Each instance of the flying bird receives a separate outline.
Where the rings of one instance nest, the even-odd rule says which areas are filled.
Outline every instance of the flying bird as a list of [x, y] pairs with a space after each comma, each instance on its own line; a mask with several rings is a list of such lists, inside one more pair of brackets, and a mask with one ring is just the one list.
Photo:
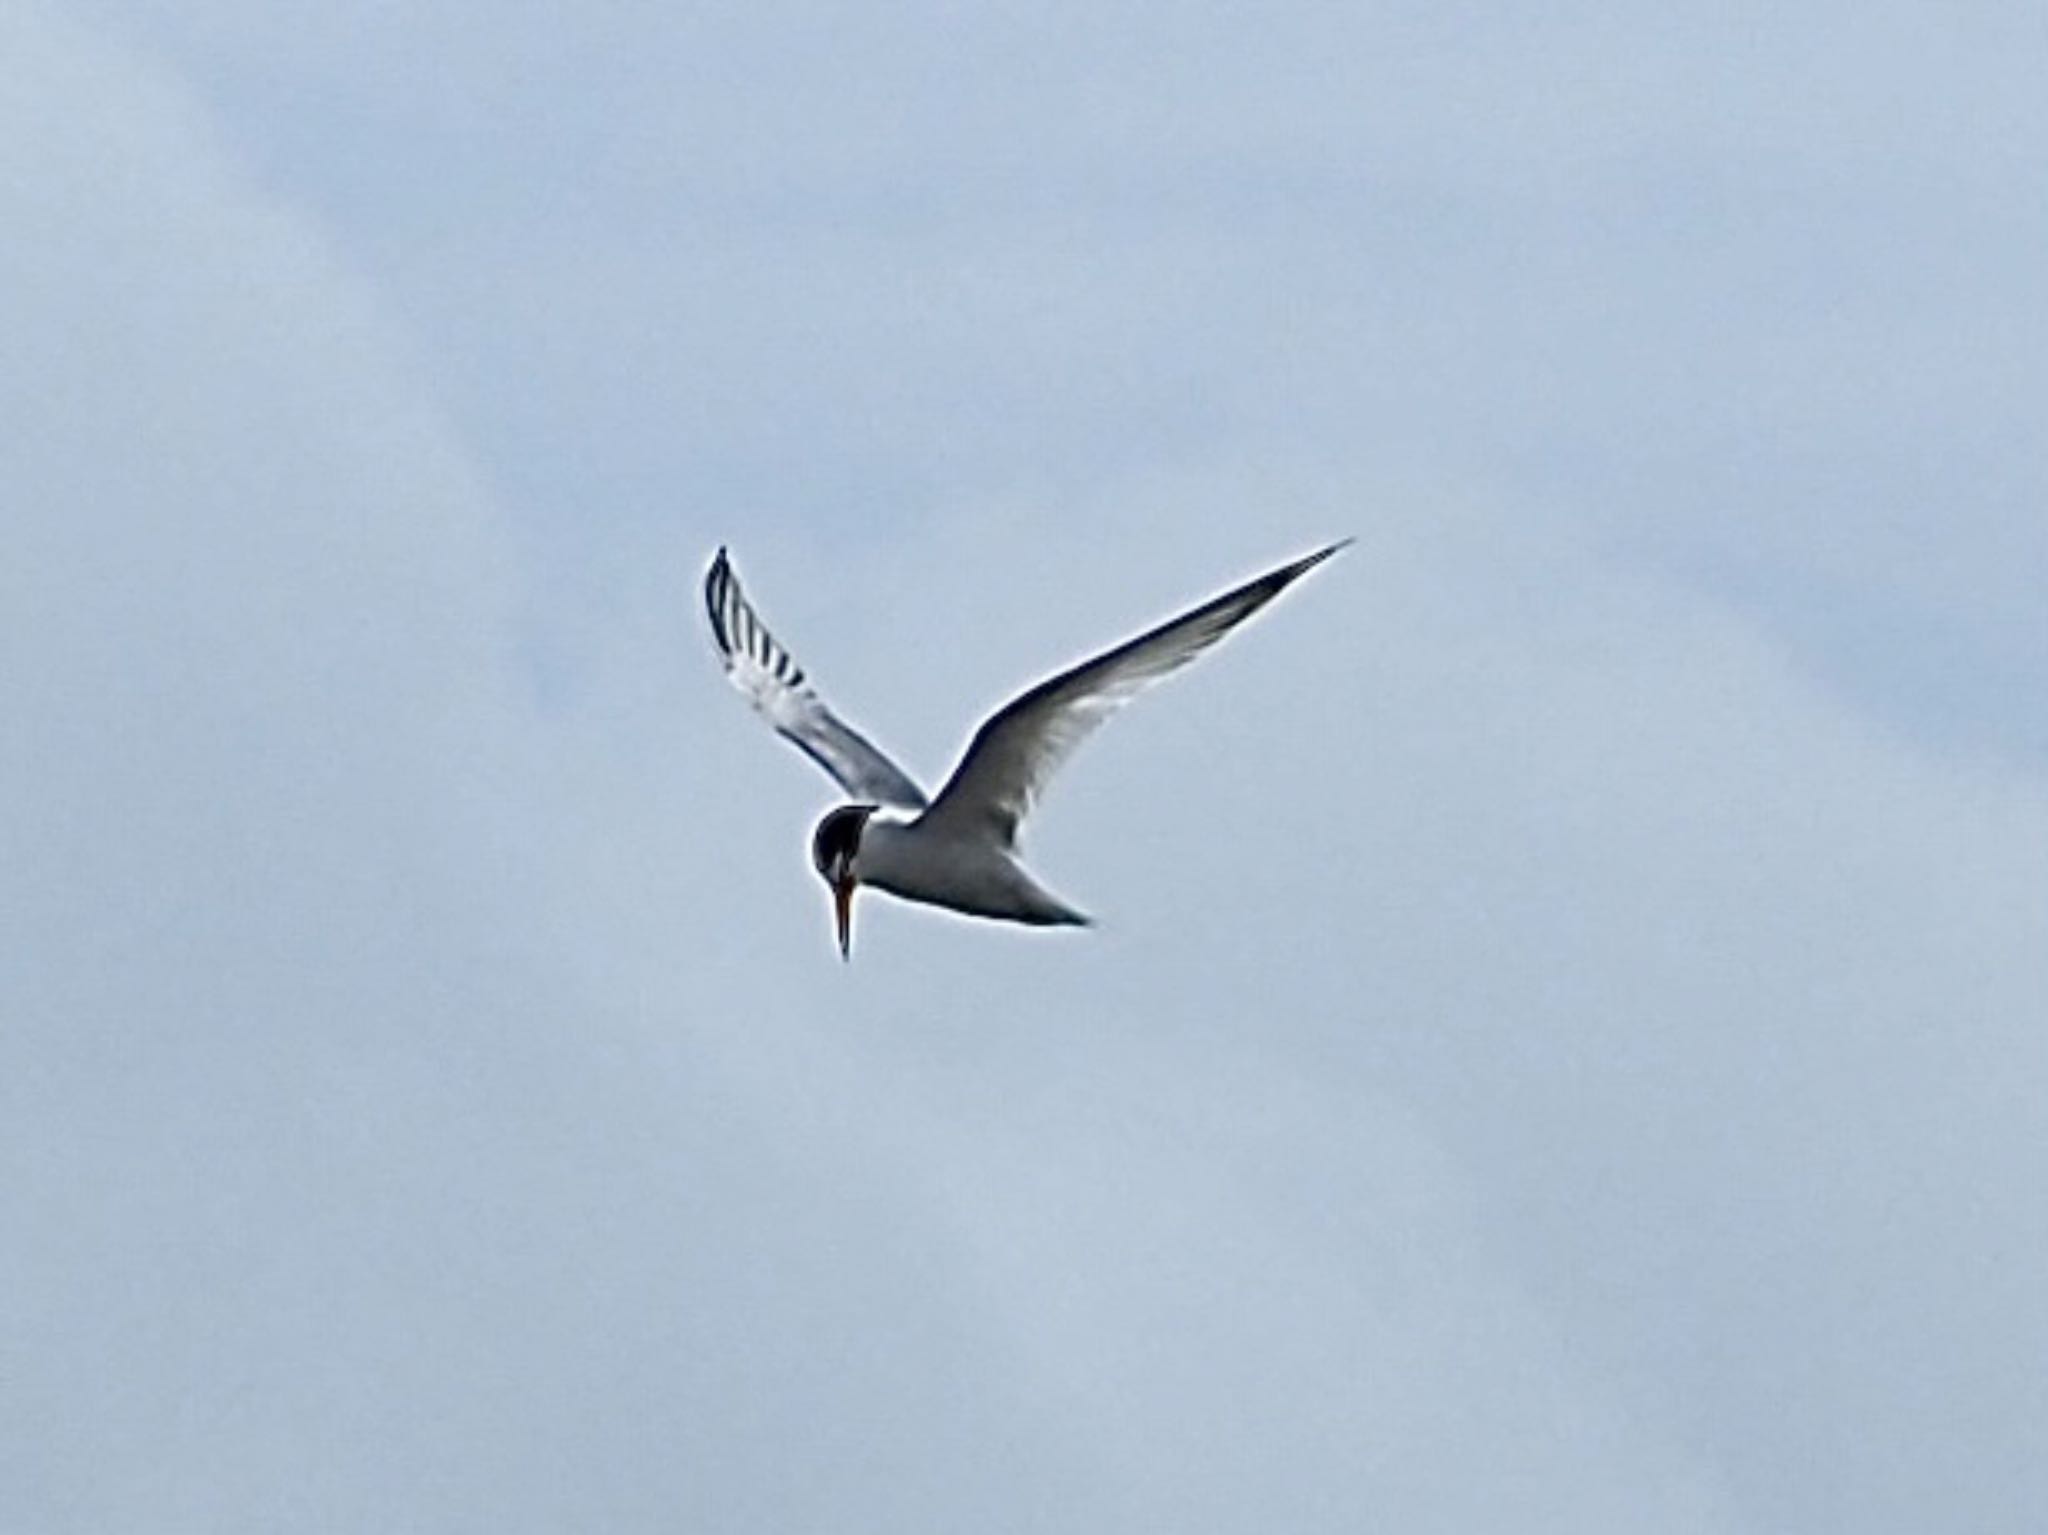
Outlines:
[[704, 592], [712, 633], [728, 676], [775, 729], [823, 768], [851, 798], [819, 821], [811, 843], [814, 867], [831, 889], [841, 957], [850, 958], [852, 901], [857, 888], [867, 885], [905, 899], [977, 916], [1041, 926], [1089, 925], [1090, 919], [1041, 887], [1019, 860], [1018, 829], [1055, 771], [1079, 743], [1143, 688], [1190, 662], [1311, 570], [1350, 544], [1348, 538], [1279, 567], [1032, 687], [982, 722], [950, 779], [933, 798], [871, 741], [831, 711], [789, 652], [774, 638], [746, 597], [723, 546], [708, 569]]

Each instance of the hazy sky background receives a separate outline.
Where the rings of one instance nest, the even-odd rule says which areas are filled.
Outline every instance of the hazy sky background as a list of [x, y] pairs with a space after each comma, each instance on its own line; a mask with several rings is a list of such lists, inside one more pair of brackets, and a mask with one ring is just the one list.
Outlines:
[[[3, 0], [0, 42], [0, 1531], [2032, 1531], [2048, 1501], [2048, 453], [2048, 23], [2038, 5], [1565, 6], [314, 5]], [[1050, 668], [1286, 556], [1347, 533], [1358, 547], [1088, 745], [1029, 829], [1033, 862], [1101, 931], [1021, 934], [864, 899], [847, 968], [804, 847], [830, 786], [749, 717], [708, 656], [696, 585], [717, 543], [835, 702], [934, 782], [981, 713]]]

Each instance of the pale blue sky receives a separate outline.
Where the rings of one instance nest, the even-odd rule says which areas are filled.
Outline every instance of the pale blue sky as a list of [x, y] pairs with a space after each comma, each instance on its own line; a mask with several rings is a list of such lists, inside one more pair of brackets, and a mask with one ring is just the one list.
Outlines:
[[[0, 917], [0, 1528], [32, 1530], [2030, 1530], [2047, 1495], [2048, 1211], [2048, 885], [2048, 474], [2037, 420], [2048, 393], [2048, 29], [2035, 6], [1501, 7], [315, 6], [31, 1], [0, 7], [0, 472], [10, 556], [0, 567]], [[1030, 828], [1034, 863], [1105, 928], [1061, 939], [864, 903], [856, 963], [840, 966], [804, 842], [830, 787], [750, 719], [708, 656], [695, 585], [718, 543], [831, 697], [928, 780], [1008, 691], [1256, 568], [1344, 533], [1359, 546], [1078, 756]]]
[[1512, 7], [1208, 7], [1198, 11], [794, 6], [611, 8], [570, 24], [551, 7], [427, 7], [341, 20], [289, 9], [144, 7], [136, 30], [192, 74], [256, 176], [309, 208], [395, 311], [523, 528], [576, 555], [594, 501], [617, 523], [668, 525], [678, 495], [811, 525], [838, 518], [913, 528], [987, 485], [1056, 497], [1220, 445], [1373, 462], [1426, 460], [1520, 490], [1517, 512], [1581, 523], [1770, 626], [1779, 642], [1906, 728], [2039, 754], [2048, 653], [2032, 599], [2048, 561], [2036, 403], [2048, 393], [2039, 257], [2048, 244], [2048, 128], [2034, 85], [2047, 42], [2030, 7], [1584, 7], [1535, 19]]

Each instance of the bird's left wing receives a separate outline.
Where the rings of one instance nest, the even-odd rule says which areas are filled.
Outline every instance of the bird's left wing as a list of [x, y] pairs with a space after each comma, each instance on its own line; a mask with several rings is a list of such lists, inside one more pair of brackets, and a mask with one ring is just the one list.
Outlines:
[[922, 821], [937, 830], [942, 827], [969, 835], [992, 836], [1001, 846], [1014, 846], [1019, 824], [1058, 767], [1076, 746], [1142, 689], [1195, 659], [1308, 571], [1346, 547], [1348, 538], [1265, 574], [1028, 690], [985, 722]]
[[826, 706], [791, 655], [775, 640], [746, 598], [724, 548], [720, 549], [707, 574], [704, 591], [712, 632], [728, 676], [773, 727], [826, 770], [854, 799], [910, 809], [924, 809], [928, 799], [916, 783], [880, 750]]

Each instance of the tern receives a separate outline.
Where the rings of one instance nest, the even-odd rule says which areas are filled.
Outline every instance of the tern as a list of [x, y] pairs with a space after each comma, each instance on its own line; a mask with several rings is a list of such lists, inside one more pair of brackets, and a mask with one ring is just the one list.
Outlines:
[[826, 771], [853, 800], [826, 813], [813, 832], [814, 868], [831, 889], [841, 958], [850, 960], [852, 900], [861, 885], [969, 915], [1041, 926], [1089, 926], [1091, 919], [1044, 889], [1020, 863], [1018, 829], [1053, 774], [1078, 744], [1142, 689], [1192, 661], [1308, 572], [1350, 544], [1347, 538], [1268, 572], [1035, 685], [982, 722], [949, 780], [932, 798], [878, 747], [834, 713], [747, 600], [725, 548], [720, 548], [707, 573], [704, 592], [712, 633], [729, 679], [773, 727]]

